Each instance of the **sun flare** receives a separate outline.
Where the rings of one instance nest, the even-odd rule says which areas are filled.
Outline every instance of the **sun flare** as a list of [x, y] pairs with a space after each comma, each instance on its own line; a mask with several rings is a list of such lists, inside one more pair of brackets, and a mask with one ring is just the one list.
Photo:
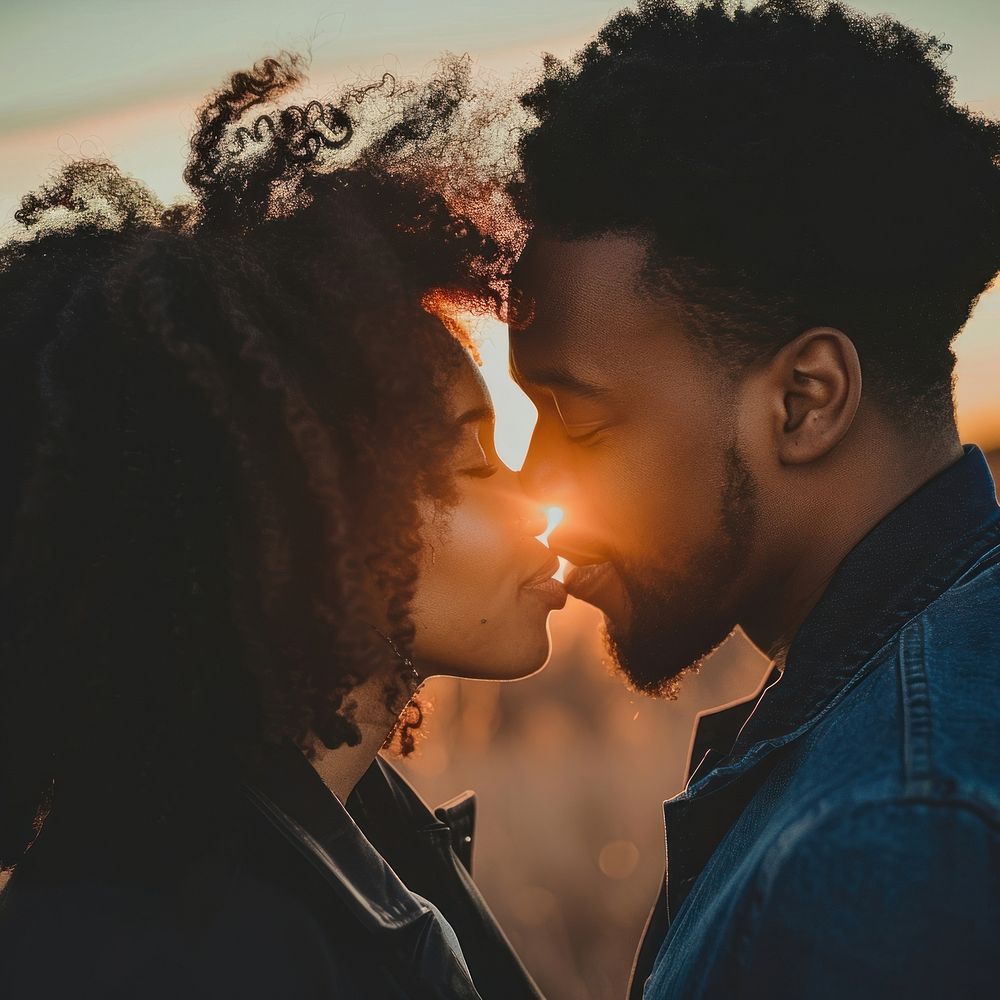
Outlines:
[[546, 530], [537, 538], [547, 545], [549, 536], [561, 522], [564, 517], [564, 509], [558, 506], [548, 506], [544, 508], [547, 519]]

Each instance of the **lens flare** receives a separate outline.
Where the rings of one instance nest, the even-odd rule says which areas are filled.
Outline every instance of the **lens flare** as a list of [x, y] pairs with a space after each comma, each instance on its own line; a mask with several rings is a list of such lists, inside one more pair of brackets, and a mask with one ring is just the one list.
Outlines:
[[[547, 519], [547, 523], [546, 528], [542, 534], [536, 537], [545, 544], [548, 545], [548, 539], [551, 533], [561, 522], [565, 516], [564, 511], [561, 507], [555, 506], [549, 506], [544, 509]], [[555, 579], [563, 582], [568, 564], [566, 560], [561, 557], [559, 559], [560, 567], [558, 571], [555, 575]]]
[[564, 512], [562, 508], [557, 506], [551, 506], [544, 508], [547, 519], [547, 524], [545, 529], [542, 534], [538, 536], [539, 540], [547, 545], [550, 534], [560, 524], [564, 517]]

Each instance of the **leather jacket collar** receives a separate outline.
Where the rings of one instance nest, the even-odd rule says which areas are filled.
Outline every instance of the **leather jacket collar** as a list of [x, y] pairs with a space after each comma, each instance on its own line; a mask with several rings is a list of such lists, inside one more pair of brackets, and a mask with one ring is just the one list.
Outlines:
[[386, 955], [393, 955], [403, 964], [416, 995], [465, 1000], [482, 1000], [462, 962], [449, 945], [436, 916], [427, 905], [410, 891], [371, 844], [340, 801], [329, 791], [297, 747], [289, 741], [271, 750], [242, 790], [248, 800], [291, 847], [307, 860], [333, 891], [345, 911], [368, 932], [385, 937]]

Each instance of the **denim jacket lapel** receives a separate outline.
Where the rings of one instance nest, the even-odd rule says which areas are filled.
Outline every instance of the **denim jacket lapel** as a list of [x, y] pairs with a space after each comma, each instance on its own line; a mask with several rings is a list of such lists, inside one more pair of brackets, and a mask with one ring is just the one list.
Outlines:
[[966, 446], [963, 457], [929, 481], [884, 518], [843, 560], [818, 603], [800, 628], [790, 648], [780, 682], [767, 689], [729, 754], [735, 760], [759, 743], [781, 738], [816, 716], [893, 635], [941, 594], [1000, 532], [1000, 514], [994, 484], [985, 456], [977, 446]]

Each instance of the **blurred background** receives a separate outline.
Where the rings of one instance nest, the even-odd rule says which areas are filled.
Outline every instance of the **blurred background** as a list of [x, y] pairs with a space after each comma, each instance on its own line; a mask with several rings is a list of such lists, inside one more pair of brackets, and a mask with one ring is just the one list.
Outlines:
[[[401, 766], [432, 805], [471, 787], [480, 793], [475, 875], [502, 924], [550, 1000], [607, 1000], [622, 997], [633, 951], [664, 866], [661, 802], [681, 789], [697, 713], [750, 696], [759, 686], [769, 666], [738, 634], [714, 654], [674, 703], [657, 702], [631, 695], [609, 674], [602, 657], [596, 612], [573, 601], [550, 621], [555, 653], [544, 672], [525, 682], [503, 685], [438, 680], [428, 685], [433, 708], [419, 752]], [[499, 79], [530, 80], [546, 51], [567, 58], [621, 5], [603, 0], [492, 0], [93, 0], [3, 0], [0, 17], [0, 238], [12, 232], [19, 198], [66, 162], [81, 156], [107, 156], [150, 185], [164, 201], [184, 195], [181, 173], [196, 106], [229, 73], [281, 48], [311, 56], [311, 89], [321, 95], [364, 75], [420, 75], [441, 52], [470, 52], [483, 72]], [[957, 77], [958, 99], [979, 111], [1000, 118], [1000, 73], [994, 57], [1000, 10], [995, 0], [865, 0], [852, 5], [871, 13], [887, 12], [954, 45], [948, 66]], [[996, 476], [1000, 467], [1000, 292], [986, 294], [957, 344], [959, 420], [963, 437], [989, 450]], [[530, 435], [534, 411], [506, 375], [506, 332], [496, 324], [479, 324], [485, 372], [498, 408], [498, 451], [513, 466], [519, 466]]]

